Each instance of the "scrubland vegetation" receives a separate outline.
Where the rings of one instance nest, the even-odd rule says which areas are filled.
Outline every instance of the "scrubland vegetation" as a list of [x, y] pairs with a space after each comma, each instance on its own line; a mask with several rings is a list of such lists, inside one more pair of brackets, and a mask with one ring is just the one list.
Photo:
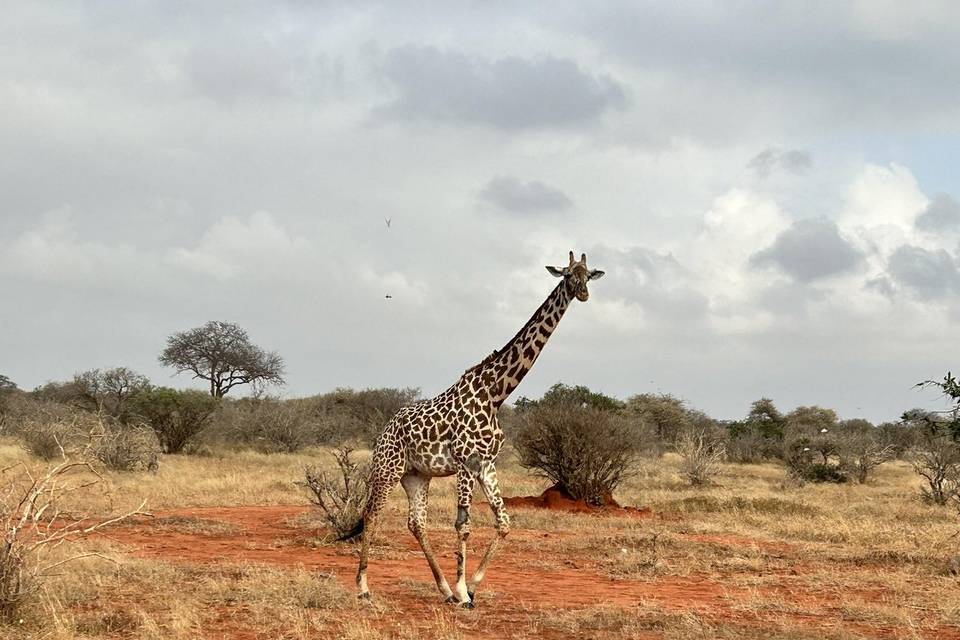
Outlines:
[[[405, 529], [405, 498], [396, 491], [371, 573], [379, 597], [372, 606], [360, 606], [353, 597], [354, 547], [333, 541], [348, 530], [362, 508], [370, 443], [395, 410], [418, 397], [417, 389], [339, 390], [306, 398], [280, 400], [262, 393], [245, 398], [156, 387], [138, 373], [119, 368], [85, 373], [26, 392], [3, 378], [0, 388], [0, 511], [6, 532], [0, 556], [0, 638], [278, 638], [485, 637], [509, 632], [509, 637], [750, 637], [761, 638], [960, 637], [960, 451], [956, 415], [909, 410], [898, 420], [876, 425], [813, 406], [781, 412], [769, 398], [755, 401], [734, 423], [715, 420], [669, 395], [637, 395], [622, 401], [583, 387], [556, 385], [540, 399], [521, 398], [500, 413], [508, 444], [498, 465], [506, 496], [536, 495], [551, 485], [589, 505], [621, 504], [651, 508], [647, 518], [624, 512], [568, 513], [514, 508], [514, 531], [480, 598], [481, 617], [436, 604], [430, 575]], [[452, 563], [455, 484], [435, 481], [429, 519], [435, 547]], [[476, 504], [473, 544], [480, 548], [492, 524], [482, 504]], [[950, 395], [952, 377], [936, 384]]]

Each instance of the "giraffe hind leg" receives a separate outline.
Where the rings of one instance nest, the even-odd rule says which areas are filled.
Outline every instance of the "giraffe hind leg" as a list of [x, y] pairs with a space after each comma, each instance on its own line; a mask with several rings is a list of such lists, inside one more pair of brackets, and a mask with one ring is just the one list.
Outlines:
[[454, 596], [440, 568], [428, 539], [426, 529], [426, 518], [431, 476], [412, 471], [404, 475], [400, 481], [407, 494], [409, 502], [408, 527], [419, 543], [429, 565], [438, 589], [445, 600], [449, 602]]
[[375, 468], [372, 478], [369, 497], [360, 526], [361, 544], [359, 564], [356, 579], [358, 591], [358, 597], [362, 599], [370, 599], [370, 594], [366, 578], [370, 546], [378, 525], [380, 515], [387, 502], [390, 492], [399, 480], [402, 474], [402, 467], [397, 464], [389, 467]]

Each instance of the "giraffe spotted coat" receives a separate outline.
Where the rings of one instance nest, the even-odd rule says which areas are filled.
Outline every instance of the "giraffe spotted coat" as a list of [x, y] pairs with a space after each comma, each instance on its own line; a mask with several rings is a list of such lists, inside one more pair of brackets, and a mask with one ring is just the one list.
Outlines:
[[[503, 443], [503, 434], [497, 419], [497, 410], [530, 370], [573, 298], [587, 300], [586, 281], [601, 277], [603, 272], [586, 270], [586, 256], [575, 262], [571, 251], [569, 268], [547, 267], [562, 280], [510, 342], [464, 373], [452, 386], [438, 396], [403, 408], [395, 414], [379, 437], [373, 451], [370, 493], [364, 516], [360, 566], [357, 579], [361, 597], [369, 597], [366, 579], [369, 539], [392, 488], [400, 481], [409, 499], [408, 527], [420, 543], [441, 593], [447, 600], [472, 608], [474, 593], [500, 542], [509, 532], [509, 517], [504, 507], [497, 480], [495, 462]], [[426, 514], [430, 478], [457, 476], [458, 511], [455, 526], [458, 536], [456, 592], [450, 588], [442, 574], [426, 535]], [[480, 486], [494, 514], [497, 535], [490, 544], [468, 587], [466, 581], [466, 548], [470, 530], [470, 505], [475, 484]]]

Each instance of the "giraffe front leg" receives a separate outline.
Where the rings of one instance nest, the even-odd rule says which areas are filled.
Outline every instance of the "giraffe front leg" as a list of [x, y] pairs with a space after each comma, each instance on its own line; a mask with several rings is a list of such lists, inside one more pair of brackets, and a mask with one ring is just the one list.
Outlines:
[[477, 569], [472, 578], [467, 592], [472, 602], [479, 584], [483, 579], [487, 569], [503, 539], [509, 534], [510, 520], [500, 493], [496, 472], [494, 465], [490, 463], [485, 465], [480, 479], [484, 493], [494, 515], [497, 535], [491, 541]]
[[461, 605], [467, 608], [473, 608], [472, 598], [469, 594], [466, 579], [466, 567], [467, 543], [470, 533], [470, 511], [475, 480], [468, 470], [461, 468], [457, 474], [457, 488], [458, 500], [457, 517], [455, 523], [458, 541], [457, 562], [457, 581], [455, 589], [456, 598]]

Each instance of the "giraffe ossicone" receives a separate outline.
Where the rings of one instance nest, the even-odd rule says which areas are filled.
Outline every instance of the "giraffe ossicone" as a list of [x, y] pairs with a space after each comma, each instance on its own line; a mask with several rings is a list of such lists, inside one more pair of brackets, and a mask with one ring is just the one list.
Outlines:
[[[369, 598], [367, 572], [370, 542], [390, 492], [399, 481], [409, 499], [408, 528], [420, 544], [440, 592], [445, 601], [473, 609], [474, 595], [501, 542], [508, 534], [510, 521], [499, 489], [495, 465], [504, 438], [497, 419], [498, 409], [516, 388], [533, 365], [573, 299], [585, 301], [589, 298], [587, 283], [604, 275], [603, 271], [587, 269], [585, 253], [578, 262], [570, 251], [568, 266], [561, 268], [548, 266], [547, 271], [561, 280], [527, 322], [509, 342], [466, 371], [450, 388], [433, 398], [402, 408], [388, 423], [375, 444], [371, 466], [370, 492], [362, 519], [352, 534], [362, 536], [357, 583], [360, 598]], [[452, 589], [443, 575], [426, 535], [426, 517], [430, 480], [435, 477], [454, 476], [457, 480], [457, 515], [454, 525], [458, 539], [456, 583]], [[470, 509], [473, 491], [478, 482], [493, 512], [497, 534], [490, 542], [468, 585], [466, 574], [467, 542], [470, 532]]]

